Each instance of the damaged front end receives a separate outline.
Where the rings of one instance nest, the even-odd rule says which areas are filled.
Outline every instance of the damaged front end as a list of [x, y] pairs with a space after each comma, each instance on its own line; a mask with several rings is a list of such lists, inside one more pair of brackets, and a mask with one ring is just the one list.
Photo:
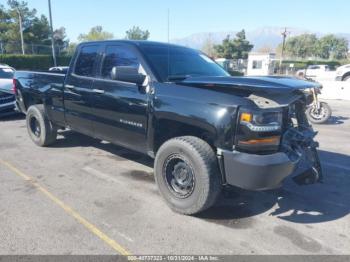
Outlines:
[[219, 164], [223, 178], [223, 183], [250, 190], [264, 190], [278, 188], [287, 177], [292, 176], [298, 184], [310, 184], [322, 181], [322, 171], [317, 151], [318, 143], [314, 141], [316, 134], [308, 122], [305, 114], [307, 105], [311, 104], [313, 99], [310, 90], [321, 87], [318, 83], [299, 80], [291, 77], [271, 76], [267, 77], [192, 77], [182, 81], [180, 85], [186, 85], [225, 91], [246, 99], [237, 109], [234, 137], [232, 143], [232, 150], [217, 148]]
[[252, 109], [240, 108], [238, 114], [238, 120], [233, 151], [220, 151], [219, 158], [223, 163], [223, 168], [225, 176], [225, 180], [227, 184], [250, 190], [264, 190], [278, 188], [287, 177], [292, 176], [295, 182], [300, 185], [311, 184], [322, 181], [322, 172], [317, 150], [318, 144], [314, 139], [318, 132], [314, 132], [307, 119], [305, 114], [306, 106], [311, 98], [307, 94], [300, 91], [292, 94], [278, 95], [273, 100], [271, 94], [253, 94], [248, 98], [254, 102], [258, 109]]
[[319, 143], [313, 140], [317, 134], [309, 124], [305, 114], [306, 106], [306, 101], [299, 100], [288, 107], [288, 115], [283, 136], [281, 142], [281, 150], [286, 153], [291, 160], [296, 163], [293, 180], [300, 185], [306, 185], [318, 182], [322, 182], [323, 178], [322, 170], [317, 150]]

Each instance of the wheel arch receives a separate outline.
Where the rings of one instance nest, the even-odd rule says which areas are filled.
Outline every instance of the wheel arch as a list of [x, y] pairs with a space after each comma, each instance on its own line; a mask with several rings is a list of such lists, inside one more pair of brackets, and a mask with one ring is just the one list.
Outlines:
[[343, 81], [348, 77], [350, 77], [350, 71], [348, 72], [347, 72], [343, 75], [342, 80]]
[[217, 146], [216, 142], [217, 138], [216, 128], [207, 123], [208, 124], [195, 122], [192, 118], [192, 124], [188, 121], [179, 121], [175, 119], [166, 119], [157, 119], [154, 126], [153, 133], [151, 136], [151, 145], [153, 149], [154, 155], [156, 153], [163, 143], [173, 138], [185, 136], [193, 136], [201, 139], [208, 143], [215, 150]]

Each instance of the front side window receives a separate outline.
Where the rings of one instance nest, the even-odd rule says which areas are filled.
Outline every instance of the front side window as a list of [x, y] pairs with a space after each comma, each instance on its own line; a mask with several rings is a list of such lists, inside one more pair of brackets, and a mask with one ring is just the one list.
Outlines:
[[164, 82], [172, 79], [184, 77], [184, 78], [194, 76], [229, 76], [227, 72], [210, 58], [198, 51], [183, 47], [160, 45], [147, 45], [140, 46], [147, 61], [158, 77], [160, 81]]
[[111, 77], [111, 72], [113, 67], [120, 66], [129, 66], [137, 68], [139, 67], [140, 63], [137, 57], [132, 51], [125, 47], [119, 46], [107, 46], [105, 54], [105, 56], [102, 67], [102, 77], [106, 79], [110, 79]]
[[98, 47], [97, 45], [94, 45], [90, 46], [86, 46], [82, 48], [78, 57], [75, 67], [75, 73], [76, 75], [92, 77], [94, 73], [95, 72], [93, 72], [98, 53]]

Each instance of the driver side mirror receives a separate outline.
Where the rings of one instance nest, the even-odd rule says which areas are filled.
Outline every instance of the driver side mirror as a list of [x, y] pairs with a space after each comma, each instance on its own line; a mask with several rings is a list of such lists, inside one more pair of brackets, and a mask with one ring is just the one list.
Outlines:
[[125, 82], [133, 83], [139, 85], [137, 86], [141, 86], [144, 82], [146, 77], [145, 75], [139, 73], [137, 68], [129, 66], [116, 66], [112, 68], [111, 73], [111, 79], [114, 80]]

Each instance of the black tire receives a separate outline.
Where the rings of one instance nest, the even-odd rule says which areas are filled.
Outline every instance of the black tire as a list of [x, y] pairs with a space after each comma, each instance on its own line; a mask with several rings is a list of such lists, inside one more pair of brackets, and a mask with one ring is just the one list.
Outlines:
[[344, 77], [343, 80], [344, 81], [350, 81], [350, 75], [348, 75]]
[[[157, 152], [154, 166], [155, 174], [155, 178], [160, 192], [172, 210], [178, 213], [189, 215], [196, 214], [209, 208], [216, 202], [217, 198], [220, 194], [222, 187], [218, 165], [216, 156], [212, 148], [204, 141], [196, 137], [187, 136], [172, 139], [164, 143]], [[174, 174], [182, 176], [180, 186], [176, 179]], [[189, 182], [192, 175], [193, 185]], [[180, 188], [185, 184], [187, 188]], [[180, 174], [178, 169], [181, 168]]]
[[56, 142], [57, 134], [57, 129], [53, 125], [48, 119], [45, 113], [43, 105], [39, 104], [41, 105], [36, 105], [30, 106], [27, 112], [26, 119], [26, 123], [28, 132], [30, 137], [35, 144], [41, 147], [48, 146]]
[[322, 115], [318, 117], [312, 112], [313, 108], [311, 107], [308, 108], [306, 112], [308, 118], [311, 123], [318, 124], [322, 124], [327, 122], [331, 116], [332, 115], [332, 111], [330, 107], [327, 103], [323, 102], [320, 102], [320, 109], [322, 113]]

